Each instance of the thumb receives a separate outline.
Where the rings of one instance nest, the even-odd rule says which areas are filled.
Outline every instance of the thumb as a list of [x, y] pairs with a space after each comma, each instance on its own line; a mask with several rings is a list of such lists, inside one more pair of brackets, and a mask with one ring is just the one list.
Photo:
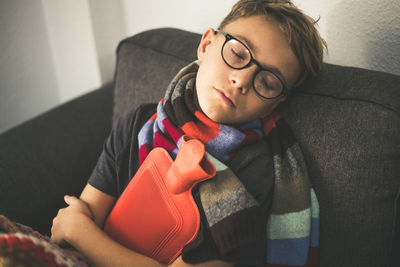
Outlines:
[[73, 204], [77, 199], [75, 196], [65, 195], [64, 197], [64, 201], [69, 205]]

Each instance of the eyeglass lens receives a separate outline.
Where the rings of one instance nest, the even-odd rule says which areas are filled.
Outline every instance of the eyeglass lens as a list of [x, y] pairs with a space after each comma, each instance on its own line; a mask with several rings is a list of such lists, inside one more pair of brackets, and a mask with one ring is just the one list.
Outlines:
[[[231, 67], [235, 69], [240, 69], [245, 67], [249, 64], [252, 59], [250, 52], [242, 43], [234, 39], [230, 39], [225, 43], [223, 47], [222, 54], [224, 61]], [[259, 70], [253, 80], [253, 84], [254, 88], [258, 94], [266, 98], [273, 98], [279, 96], [283, 90], [283, 86], [280, 80], [272, 72], [265, 70]]]

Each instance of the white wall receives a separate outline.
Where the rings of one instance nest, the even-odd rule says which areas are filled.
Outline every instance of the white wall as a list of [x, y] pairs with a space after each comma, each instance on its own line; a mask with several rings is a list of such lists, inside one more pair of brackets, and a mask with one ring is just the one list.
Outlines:
[[127, 28], [127, 33], [132, 34], [145, 30], [158, 27], [174, 27], [201, 33], [205, 31], [208, 27], [212, 27], [216, 28], [220, 22], [230, 10], [236, 0], [205, 0], [201, 1], [191, 0], [152, 0], [148, 1], [130, 0], [122, 0]]
[[[111, 80], [114, 74], [115, 50], [119, 40], [130, 35], [149, 29], [159, 27], [175, 27], [200, 33], [209, 27], [216, 27], [237, 0], [146, 0], [19, 0], [0, 0], [0, 133], [51, 108], [92, 90]], [[389, 72], [400, 75], [400, 0], [293, 0], [299, 7], [314, 18], [321, 16], [319, 24], [321, 33], [328, 43], [329, 51], [327, 62]]]
[[51, 51], [49, 51], [53, 57], [54, 69], [56, 73], [57, 87], [60, 97], [59, 102], [63, 102], [87, 92], [100, 86], [101, 82], [100, 73], [97, 60], [97, 52], [96, 47], [90, 14], [89, 5], [87, 1], [75, 0], [64, 1], [58, 0], [41, 0], [46, 22], [46, 28], [49, 38]]
[[63, 1], [59, 0], [0, 0], [0, 132], [6, 130], [42, 113], [47, 110], [100, 86], [101, 82], [98, 60], [88, 1], [76, 0]]
[[115, 51], [120, 40], [127, 36], [123, 7], [120, 0], [89, 0], [90, 14], [91, 14], [90, 18], [92, 22], [93, 32], [97, 50], [97, 58], [100, 71], [101, 81], [104, 83], [113, 79], [115, 63]]
[[48, 35], [45, 29], [45, 21], [41, 3], [37, 1], [28, 1], [20, 0], [4, 1], [0, 0], [0, 131], [9, 128], [22, 121], [32, 114], [37, 114], [53, 106], [58, 102], [59, 94], [57, 87], [57, 83], [51, 54], [47, 52], [50, 50]]
[[400, 75], [400, 0], [382, 0], [378, 1], [372, 0], [294, 0], [295, 3], [308, 14], [315, 18], [320, 17], [320, 32], [327, 42], [329, 49], [329, 53], [326, 61], [340, 65], [355, 66], [375, 70], [387, 72]]

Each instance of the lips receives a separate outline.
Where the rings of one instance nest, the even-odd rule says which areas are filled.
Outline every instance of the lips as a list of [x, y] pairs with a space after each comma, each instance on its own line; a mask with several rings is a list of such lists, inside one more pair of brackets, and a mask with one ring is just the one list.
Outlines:
[[222, 90], [216, 89], [217, 93], [219, 94], [221, 98], [224, 102], [225, 103], [229, 106], [231, 107], [235, 107], [235, 104], [231, 98], [225, 94]]

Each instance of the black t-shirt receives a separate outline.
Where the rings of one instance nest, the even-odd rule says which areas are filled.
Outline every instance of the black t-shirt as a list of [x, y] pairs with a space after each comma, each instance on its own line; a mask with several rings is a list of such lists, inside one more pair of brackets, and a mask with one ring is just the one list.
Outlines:
[[[156, 104], [146, 104], [133, 111], [126, 113], [118, 122], [107, 139], [97, 164], [90, 177], [88, 183], [103, 192], [117, 198], [120, 196], [138, 169], [139, 165], [138, 154], [138, 134], [144, 124], [156, 111]], [[266, 236], [258, 237], [254, 242], [243, 245], [235, 242], [243, 237], [243, 233], [232, 232], [232, 241], [224, 251], [231, 251], [227, 254], [221, 255], [218, 246], [213, 240], [208, 230], [204, 226], [206, 222], [201, 207], [198, 191], [195, 187], [193, 194], [201, 215], [201, 227], [197, 238], [183, 250], [183, 259], [188, 262], [195, 263], [217, 259], [239, 264], [238, 266], [261, 266], [265, 264], [266, 242]], [[268, 171], [272, 169], [273, 162], [269, 146], [264, 142], [260, 142], [248, 148], [240, 150], [237, 154], [227, 165], [237, 176], [263, 209], [267, 218], [271, 203], [274, 180], [273, 174]], [[257, 153], [257, 158], [247, 164], [245, 168], [237, 169], [246, 159], [248, 152]]]

